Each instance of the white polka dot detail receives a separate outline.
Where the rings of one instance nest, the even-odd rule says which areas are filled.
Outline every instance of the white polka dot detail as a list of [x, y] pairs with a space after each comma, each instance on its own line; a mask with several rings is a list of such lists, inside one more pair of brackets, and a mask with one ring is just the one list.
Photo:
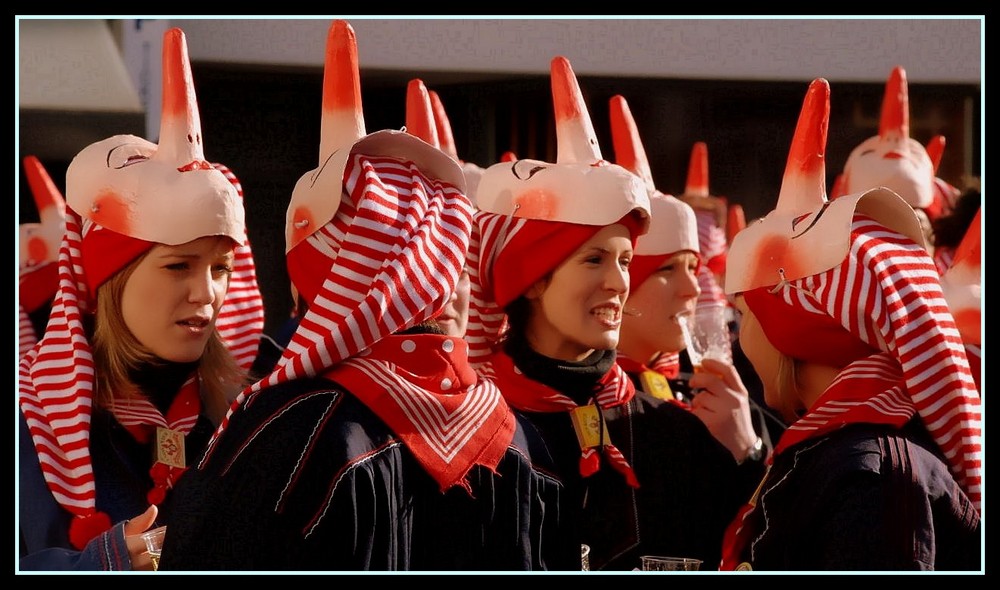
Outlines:
[[401, 347], [404, 352], [409, 353], [413, 352], [416, 348], [416, 343], [413, 341], [408, 339], [401, 342]]
[[454, 347], [454, 343], [451, 339], [446, 339], [442, 344], [442, 348], [444, 352], [449, 353], [453, 351]]
[[452, 386], [452, 381], [448, 378], [444, 378], [441, 382], [441, 386], [442, 390], [447, 390], [451, 388]]

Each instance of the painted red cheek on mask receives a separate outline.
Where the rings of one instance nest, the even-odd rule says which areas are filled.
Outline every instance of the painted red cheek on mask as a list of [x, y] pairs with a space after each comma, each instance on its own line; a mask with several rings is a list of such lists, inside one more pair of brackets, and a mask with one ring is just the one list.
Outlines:
[[301, 206], [296, 208], [292, 216], [294, 226], [291, 243], [296, 244], [308, 237], [312, 233], [317, 229], [313, 217], [312, 211], [307, 206]]
[[539, 189], [533, 189], [522, 193], [513, 198], [513, 202], [516, 208], [514, 215], [520, 217], [525, 217], [535, 219], [554, 219], [558, 211], [558, 200], [556, 196], [546, 191]]
[[89, 214], [89, 218], [100, 225], [125, 235], [132, 235], [132, 221], [129, 206], [116, 192], [108, 190], [96, 196]]
[[29, 259], [36, 262], [49, 259], [49, 248], [45, 240], [36, 236], [29, 239], [27, 248]]

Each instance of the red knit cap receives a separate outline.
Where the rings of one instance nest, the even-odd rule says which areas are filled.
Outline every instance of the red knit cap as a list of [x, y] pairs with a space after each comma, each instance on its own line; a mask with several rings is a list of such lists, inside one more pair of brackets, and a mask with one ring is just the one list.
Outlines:
[[[598, 226], [565, 223], [554, 221], [528, 220], [524, 227], [514, 236], [498, 256], [493, 271], [494, 296], [498, 306], [505, 307], [525, 292], [536, 282], [551, 272], [578, 248], [604, 227]], [[633, 215], [627, 215], [618, 222], [628, 227], [634, 248], [641, 222]]]
[[85, 223], [81, 250], [83, 266], [88, 289], [91, 297], [95, 297], [97, 288], [113, 275], [153, 247], [155, 243], [124, 235], [102, 227]]

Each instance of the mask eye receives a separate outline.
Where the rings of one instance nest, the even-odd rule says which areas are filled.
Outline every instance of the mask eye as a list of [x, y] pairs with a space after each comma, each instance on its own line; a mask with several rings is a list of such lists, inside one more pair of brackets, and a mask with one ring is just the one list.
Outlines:
[[514, 176], [519, 179], [524, 180], [530, 179], [535, 174], [549, 167], [542, 162], [531, 160], [519, 160], [514, 162], [511, 169]]
[[150, 151], [142, 146], [134, 144], [126, 144], [116, 147], [109, 152], [108, 157], [108, 167], [112, 169], [122, 169], [141, 162], [147, 161], [151, 155]]

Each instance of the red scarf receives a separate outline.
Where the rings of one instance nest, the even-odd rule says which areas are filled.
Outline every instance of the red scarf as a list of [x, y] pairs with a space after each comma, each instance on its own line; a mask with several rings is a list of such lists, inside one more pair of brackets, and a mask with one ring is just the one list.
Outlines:
[[[157, 429], [162, 428], [177, 432], [185, 436], [191, 431], [196, 423], [201, 410], [200, 390], [197, 375], [193, 375], [184, 384], [172, 402], [165, 417], [151, 402], [144, 398], [114, 399], [108, 408], [120, 424], [139, 442], [145, 444], [150, 442], [157, 434]], [[155, 460], [149, 472], [155, 486], [147, 494], [147, 500], [152, 504], [161, 504], [165, 498], [167, 491], [171, 489], [187, 468], [174, 466]], [[156, 457], [164, 457], [181, 452], [183, 448], [174, 448], [174, 441], [170, 438], [154, 443], [165, 448], [157, 450]], [[178, 457], [183, 462], [184, 456]]]
[[375, 413], [399, 436], [427, 472], [435, 478], [442, 492], [457, 484], [472, 493], [465, 476], [474, 465], [482, 465], [494, 471], [510, 443], [516, 426], [514, 417], [495, 384], [479, 378], [468, 363], [468, 345], [460, 338], [432, 335], [395, 335], [385, 337], [369, 349], [333, 367], [322, 376], [341, 384]]
[[[901, 428], [916, 414], [916, 407], [906, 390], [901, 367], [892, 354], [880, 353], [857, 361], [846, 366], [808, 412], [783, 433], [768, 463], [788, 449], [807, 440], [820, 437], [850, 424], [882, 424]], [[765, 474], [765, 480], [748, 504], [741, 509], [726, 531], [723, 542], [723, 555], [719, 570], [735, 570], [743, 561], [748, 543], [762, 532], [756, 529], [758, 519], [752, 518], [759, 494], [768, 482]]]
[[[651, 366], [639, 362], [618, 352], [616, 359], [617, 364], [630, 376], [637, 376], [642, 382], [642, 375], [647, 371], [655, 373], [668, 380], [678, 378], [680, 371], [680, 353], [661, 353], [653, 361]], [[692, 406], [684, 401], [678, 400], [671, 391], [670, 396], [666, 401], [682, 408], [690, 410]], [[664, 400], [664, 396], [654, 396]], [[653, 396], [652, 391], [645, 391]]]
[[[580, 407], [572, 398], [523, 374], [514, 364], [513, 359], [501, 350], [493, 354], [482, 368], [480, 372], [493, 378], [500, 387], [507, 402], [518, 410], [534, 412], [568, 412]], [[620, 366], [616, 364], [599, 382], [602, 387], [594, 396], [595, 403], [601, 410], [621, 405], [631, 400], [635, 393], [634, 385]], [[630, 486], [638, 488], [639, 484], [633, 470], [617, 447], [605, 440], [599, 449], [612, 467], [623, 475]], [[581, 475], [588, 477], [600, 469], [600, 455], [596, 447], [582, 449], [580, 464]]]

